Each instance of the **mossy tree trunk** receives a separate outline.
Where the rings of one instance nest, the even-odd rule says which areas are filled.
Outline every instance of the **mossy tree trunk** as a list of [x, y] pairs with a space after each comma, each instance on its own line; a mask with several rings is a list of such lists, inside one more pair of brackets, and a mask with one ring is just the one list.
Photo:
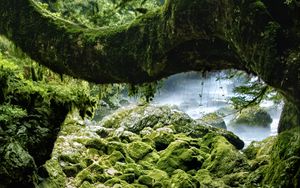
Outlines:
[[[57, 72], [99, 83], [127, 82], [134, 83], [153, 81], [172, 74], [192, 70], [200, 71], [225, 69], [230, 68], [242, 70], [256, 74], [268, 84], [276, 88], [294, 105], [296, 116], [299, 117], [300, 95], [300, 8], [295, 0], [288, 4], [283, 0], [242, 1], [224, 0], [167, 0], [162, 8], [154, 12], [150, 12], [129, 24], [113, 28], [88, 28], [62, 19], [42, 8], [41, 4], [33, 0], [0, 0], [0, 32], [12, 40], [35, 60]], [[299, 120], [295, 123], [299, 125]]]

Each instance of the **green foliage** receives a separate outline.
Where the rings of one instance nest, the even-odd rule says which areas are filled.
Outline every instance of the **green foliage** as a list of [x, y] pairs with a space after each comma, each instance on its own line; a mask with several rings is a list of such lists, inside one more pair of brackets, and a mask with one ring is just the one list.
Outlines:
[[26, 110], [23, 109], [17, 106], [6, 104], [2, 105], [0, 105], [0, 124], [2, 124], [17, 123], [20, 119], [25, 117], [27, 114]]
[[127, 23], [133, 20], [137, 17], [149, 11], [155, 10], [157, 8], [162, 5], [162, 1], [158, 0], [145, 0], [141, 1], [125, 0], [86, 0], [88, 1], [80, 0], [76, 1], [70, 0], [59, 0], [52, 2], [42, 3], [43, 7], [51, 11], [56, 14], [56, 15], [80, 24], [90, 27], [97, 27], [118, 25], [122, 24]]
[[265, 100], [270, 100], [274, 102], [275, 104], [279, 104], [282, 100], [282, 96], [273, 88], [269, 86], [261, 80], [250, 75], [248, 75], [244, 72], [239, 71], [237, 72], [228, 72], [228, 75], [224, 78], [218, 78], [221, 79], [230, 79], [234, 78], [238, 80], [238, 82], [242, 83], [242, 85], [238, 86], [233, 89], [234, 95], [235, 93], [234, 97], [231, 97], [230, 100], [235, 108], [237, 109], [241, 109], [252, 106], [255, 106], [259, 104]]
[[74, 109], [78, 109], [82, 117], [93, 115], [93, 109], [96, 103], [94, 99], [89, 93], [89, 87], [86, 82], [78, 81], [68, 78], [63, 81], [60, 80], [60, 76], [55, 74], [43, 67], [39, 66], [25, 55], [17, 48], [4, 38], [0, 37], [0, 187], [32, 187], [35, 180], [33, 177], [37, 170], [38, 166], [43, 164], [49, 159], [53, 145], [61, 125], [68, 113]]

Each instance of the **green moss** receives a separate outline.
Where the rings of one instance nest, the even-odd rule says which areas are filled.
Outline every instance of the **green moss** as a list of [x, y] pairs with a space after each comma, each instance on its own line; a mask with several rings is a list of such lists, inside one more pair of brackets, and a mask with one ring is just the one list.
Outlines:
[[168, 147], [169, 144], [175, 140], [174, 135], [171, 133], [160, 131], [155, 131], [149, 135], [146, 136], [146, 138], [150, 138], [153, 142], [154, 140], [155, 149], [158, 151], [163, 150]]
[[271, 162], [265, 170], [265, 176], [262, 184], [267, 184], [275, 186], [290, 187], [295, 187], [299, 186], [300, 173], [300, 155], [299, 157], [300, 151], [300, 128], [295, 128], [288, 131], [285, 131], [279, 134], [273, 146], [270, 160]]
[[138, 178], [138, 183], [143, 184], [141, 185], [145, 185], [149, 187], [153, 187], [151, 186], [153, 185], [155, 180], [151, 177], [147, 175], [143, 175]]
[[78, 173], [79, 171], [83, 169], [83, 167], [79, 164], [74, 164], [70, 165], [67, 165], [62, 167], [63, 172], [64, 172], [67, 177], [75, 177]]
[[126, 145], [120, 142], [116, 141], [109, 141], [107, 144], [107, 153], [110, 154], [114, 151], [117, 150], [115, 151], [119, 151], [123, 154], [126, 154], [126, 149], [125, 151]]
[[[134, 183], [129, 186], [131, 188], [148, 188], [148, 186], [139, 184], [138, 183]], [[127, 185], [124, 186], [127, 187]]]
[[87, 148], [93, 148], [103, 152], [103, 153], [107, 153], [107, 142], [105, 140], [101, 139], [94, 138], [96, 139], [92, 139], [88, 141], [85, 145]]
[[[122, 109], [120, 110], [117, 111], [117, 112], [110, 116], [105, 117], [102, 121], [102, 125], [107, 128], [116, 128], [120, 127], [120, 124], [123, 119], [129, 116], [129, 114], [133, 112], [134, 109]], [[138, 108], [142, 108], [144, 107], [140, 107]], [[139, 110], [137, 109], [135, 109], [135, 110]]]
[[160, 157], [158, 153], [155, 151], [152, 152], [147, 154], [143, 159], [139, 161], [139, 164], [143, 165], [145, 162], [149, 164], [150, 165], [155, 165], [157, 161], [158, 161]]
[[118, 177], [120, 178], [120, 179], [125, 181], [130, 184], [133, 183], [136, 177], [134, 173], [127, 173], [129, 174], [124, 174]]
[[107, 166], [114, 166], [116, 162], [125, 162], [125, 158], [123, 154], [119, 151], [114, 151], [111, 153], [112, 154], [106, 157], [102, 157], [101, 159], [101, 163]]
[[[64, 183], [59, 183], [55, 182], [56, 177], [48, 177], [47, 173], [38, 174], [42, 166], [49, 158], [60, 128], [68, 113], [77, 108], [80, 110], [83, 117], [88, 114], [92, 115], [93, 106], [95, 102], [88, 92], [86, 87], [80, 81], [76, 82], [69, 79], [69, 83], [60, 81], [59, 77], [52, 72], [38, 65], [21, 52], [17, 55], [16, 50], [7, 49], [5, 55], [0, 50], [0, 122], [1, 126], [0, 135], [1, 133], [0, 162], [1, 170], [5, 175], [1, 175], [0, 186], [27, 187], [32, 187], [32, 184], [40, 184], [38, 176], [45, 179], [45, 184], [41, 183], [41, 185], [51, 184], [54, 187], [59, 187]], [[25, 151], [21, 153], [17, 146], [13, 149], [16, 156], [5, 159], [5, 148], [11, 148], [11, 143], [16, 143]], [[12, 172], [9, 168], [10, 160], [23, 159], [24, 165], [19, 164]], [[26, 160], [30, 155], [31, 164], [26, 171], [21, 175], [17, 175], [19, 171], [24, 171], [24, 166], [28, 165]], [[76, 163], [70, 158], [65, 160], [69, 163]], [[3, 166], [8, 169], [3, 169], [2, 164], [7, 164]], [[57, 169], [59, 174], [61, 169]], [[70, 168], [70, 171], [75, 170]], [[56, 173], [50, 174], [51, 176]]]
[[239, 173], [234, 173], [223, 176], [222, 179], [225, 184], [231, 187], [241, 187], [245, 184], [246, 180], [249, 175], [249, 172], [237, 172]]
[[65, 187], [67, 179], [65, 178], [67, 178], [62, 169], [58, 161], [54, 159], [50, 159], [52, 160], [48, 160], [44, 166], [47, 172], [49, 177], [44, 180], [39, 186], [39, 187], [44, 188], [52, 187], [54, 188], [58, 188]]
[[217, 178], [213, 178], [209, 171], [205, 169], [202, 169], [198, 170], [195, 176], [195, 177], [200, 183], [200, 187], [210, 187], [215, 188], [228, 187], [222, 180]]
[[123, 173], [124, 174], [134, 174], [137, 179], [140, 175], [144, 174], [143, 173], [143, 168], [142, 166], [138, 164], [133, 162], [131, 163], [123, 163], [117, 162], [114, 167], [117, 170]]
[[90, 182], [86, 181], [84, 181], [79, 188], [95, 188], [95, 186], [93, 186]]
[[76, 186], [80, 186], [86, 181], [93, 184], [94, 183], [98, 181], [103, 182], [108, 179], [108, 177], [102, 176], [103, 172], [104, 172], [104, 168], [103, 167], [95, 163], [91, 165], [78, 173], [75, 178], [74, 182]]
[[170, 179], [170, 187], [187, 188], [195, 188], [200, 186], [199, 182], [193, 177], [190, 175], [186, 173], [182, 170], [179, 169], [174, 171], [172, 177]]
[[201, 118], [201, 122], [202, 121], [212, 126], [219, 128], [227, 129], [226, 126], [225, 122], [224, 121], [221, 116], [220, 116], [216, 113], [211, 113], [207, 114]]
[[153, 150], [153, 148], [147, 144], [143, 142], [137, 141], [138, 142], [133, 142], [129, 144], [128, 144], [127, 148], [128, 154], [129, 152], [130, 157], [137, 161], [140, 160], [149, 153]]
[[[11, 139], [12, 142], [6, 145], [6, 147], [1, 146], [0, 151], [1, 156], [0, 167], [0, 180], [5, 184], [14, 184], [16, 180], [17, 181], [21, 181], [28, 184], [32, 184], [33, 183], [31, 178], [32, 174], [36, 168], [33, 157], [23, 148], [19, 142], [12, 140]], [[14, 174], [14, 176], [11, 175]]]
[[251, 142], [251, 144], [245, 149], [243, 151], [249, 160], [250, 159], [254, 159], [260, 156], [265, 155], [269, 155], [271, 152], [274, 141], [275, 143], [276, 137], [269, 137], [262, 141], [255, 141]]
[[202, 164], [203, 160], [203, 159], [200, 155], [200, 154], [199, 150], [193, 147], [190, 147], [188, 143], [184, 141], [178, 140], [177, 140], [173, 142], [162, 152], [161, 151], [160, 158], [156, 164], [158, 168], [169, 173], [169, 174], [173, 172], [174, 170], [179, 169], [187, 170], [200, 168]]
[[137, 181], [145, 181], [149, 184], [140, 182], [142, 184], [155, 187], [156, 186], [161, 185], [161, 187], [166, 187], [168, 186], [169, 176], [166, 172], [158, 169], [155, 169], [151, 170], [147, 170], [143, 172], [146, 174], [145, 180], [140, 180], [140, 179]]
[[209, 134], [202, 139], [205, 140], [203, 144], [206, 144], [210, 149], [211, 147], [210, 157], [205, 160], [202, 168], [204, 168], [208, 170], [216, 176], [221, 177], [227, 174], [238, 172], [245, 171], [249, 169], [249, 166], [245, 157], [231, 144], [223, 137], [221, 136], [213, 136]]
[[256, 107], [250, 107], [246, 109], [243, 109], [240, 114], [237, 115], [237, 116], [232, 123], [233, 124], [231, 125], [236, 127], [240, 125], [257, 126], [265, 127], [269, 127], [272, 121], [272, 119], [268, 112], [263, 109], [259, 107], [255, 106]]
[[110, 187], [114, 186], [114, 187], [118, 185], [120, 186], [118, 187], [121, 187], [129, 184], [127, 182], [116, 177], [115, 177], [111, 179], [110, 179], [104, 183], [106, 186], [110, 186]]

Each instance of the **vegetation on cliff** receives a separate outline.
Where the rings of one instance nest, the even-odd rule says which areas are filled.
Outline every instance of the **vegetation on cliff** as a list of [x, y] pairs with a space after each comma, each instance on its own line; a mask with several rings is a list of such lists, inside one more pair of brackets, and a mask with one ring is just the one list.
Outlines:
[[0, 182], [0, 186], [33, 186], [34, 181], [38, 178], [38, 168], [42, 165], [49, 159], [60, 128], [61, 123], [65, 120], [66, 115], [73, 110], [79, 109], [82, 115], [92, 115], [95, 101], [88, 93], [87, 86], [80, 82], [69, 79], [66, 82], [60, 81], [60, 76], [53, 73], [46, 69], [39, 66], [34, 62], [29, 59], [4, 38], [1, 37], [0, 60]]

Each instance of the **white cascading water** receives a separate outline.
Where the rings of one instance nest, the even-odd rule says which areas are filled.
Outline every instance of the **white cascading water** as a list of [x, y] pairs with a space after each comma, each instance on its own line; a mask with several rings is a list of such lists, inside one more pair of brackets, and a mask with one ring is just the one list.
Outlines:
[[[218, 111], [219, 110], [230, 106], [228, 98], [235, 95], [232, 91], [234, 87], [241, 85], [238, 79], [217, 79], [220, 77], [224, 76], [224, 72], [215, 73], [205, 77], [203, 77], [201, 73], [195, 72], [190, 72], [188, 73], [183, 73], [172, 76], [165, 80], [161, 89], [156, 94], [152, 102], [155, 104], [161, 104], [176, 105], [181, 110], [185, 112], [194, 119], [200, 118], [205, 114]], [[280, 116], [282, 109], [282, 105], [275, 105], [270, 101], [266, 101], [261, 104], [261, 106], [267, 109], [273, 120], [271, 125], [271, 129], [254, 127], [246, 127], [246, 131], [239, 132], [228, 126], [230, 121], [235, 115], [229, 115], [224, 117], [224, 120], [227, 126], [227, 129], [233, 132], [241, 138], [245, 142], [246, 146], [250, 144], [251, 141], [259, 141], [269, 136], [277, 135], [277, 129]]]

